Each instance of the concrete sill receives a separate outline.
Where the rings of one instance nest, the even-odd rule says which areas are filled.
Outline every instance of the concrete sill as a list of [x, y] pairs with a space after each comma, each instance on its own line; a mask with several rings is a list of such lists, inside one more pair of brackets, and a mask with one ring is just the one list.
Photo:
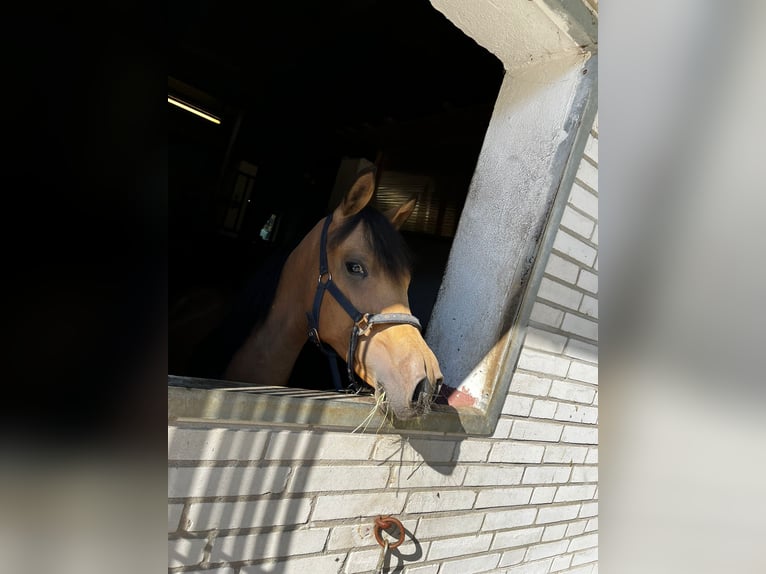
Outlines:
[[315, 428], [344, 429], [357, 432], [444, 435], [489, 435], [493, 433], [487, 414], [474, 407], [454, 407], [436, 404], [428, 415], [409, 421], [396, 421], [392, 424], [377, 413], [370, 417], [374, 404], [374, 398], [367, 396], [344, 395], [340, 393], [281, 387], [250, 387], [241, 383], [169, 375], [168, 383], [168, 424], [203, 423], [207, 425], [233, 425], [260, 426], [264, 425], [297, 426]]

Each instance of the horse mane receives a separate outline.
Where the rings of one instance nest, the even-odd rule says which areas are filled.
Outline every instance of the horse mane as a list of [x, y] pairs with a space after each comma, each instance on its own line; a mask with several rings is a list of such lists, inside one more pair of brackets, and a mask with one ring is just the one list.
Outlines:
[[412, 254], [402, 236], [384, 214], [372, 207], [366, 206], [356, 214], [340, 224], [338, 228], [328, 237], [328, 243], [334, 246], [345, 240], [359, 224], [363, 224], [365, 228], [364, 236], [377, 261], [381, 264], [385, 272], [396, 279], [412, 273]]

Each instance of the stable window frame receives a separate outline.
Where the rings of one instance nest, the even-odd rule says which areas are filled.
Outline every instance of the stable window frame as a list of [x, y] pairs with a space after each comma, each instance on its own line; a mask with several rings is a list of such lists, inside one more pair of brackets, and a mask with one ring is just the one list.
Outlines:
[[[535, 230], [519, 229], [528, 236], [522, 250], [529, 255], [509, 270], [509, 276], [518, 279], [504, 309], [498, 312], [497, 325], [508, 325], [497, 341], [499, 350], [491, 355], [493, 364], [484, 378], [482, 396], [462, 404], [458, 399], [447, 405], [436, 404], [428, 415], [408, 421], [388, 420], [374, 410], [374, 399], [370, 397], [283, 387], [250, 387], [243, 383], [170, 375], [168, 381], [168, 424], [192, 423], [210, 426], [235, 425], [257, 426], [272, 425], [348, 430], [354, 432], [392, 432], [436, 435], [487, 436], [493, 434], [501, 413], [524, 339], [532, 308], [552, 246], [597, 109], [597, 57], [595, 53], [595, 23], [577, 7], [564, 9], [557, 0], [544, 0], [546, 10], [533, 6], [529, 10], [539, 10], [535, 17], [546, 18], [556, 26], [566, 25], [569, 40], [576, 43], [576, 49], [563, 54], [574, 62], [587, 63], [588, 77], [576, 85], [561, 130], [567, 134], [554, 148], [557, 155], [564, 153], [547, 167], [555, 181], [531, 225], [519, 223]], [[519, 30], [528, 32], [551, 61], [549, 40], [550, 31], [524, 25]], [[501, 50], [492, 49], [507, 66], [503, 84], [516, 80], [513, 71], [522, 65], [518, 61], [508, 62]], [[522, 45], [530, 49], [529, 38], [518, 39], [517, 45], [505, 46], [506, 53], [517, 55]], [[469, 192], [469, 197], [481, 183], [477, 168]], [[460, 234], [460, 221], [455, 241], [467, 241]], [[549, 15], [551, 9], [560, 17], [559, 23]], [[461, 216], [461, 221], [471, 207], [468, 201]], [[480, 164], [488, 144], [486, 140], [480, 156]], [[463, 31], [483, 45], [470, 30]], [[494, 112], [488, 132], [496, 118]], [[507, 18], [516, 18], [512, 13], [506, 13]], [[458, 386], [453, 394], [462, 392]], [[444, 295], [440, 288], [439, 299]]]

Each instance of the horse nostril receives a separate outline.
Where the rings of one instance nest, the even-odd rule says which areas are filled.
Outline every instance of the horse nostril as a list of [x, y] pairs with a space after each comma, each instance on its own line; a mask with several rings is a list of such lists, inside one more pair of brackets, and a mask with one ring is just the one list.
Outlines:
[[429, 382], [427, 378], [423, 378], [416, 386], [412, 398], [412, 402], [416, 404], [422, 401], [428, 394]]

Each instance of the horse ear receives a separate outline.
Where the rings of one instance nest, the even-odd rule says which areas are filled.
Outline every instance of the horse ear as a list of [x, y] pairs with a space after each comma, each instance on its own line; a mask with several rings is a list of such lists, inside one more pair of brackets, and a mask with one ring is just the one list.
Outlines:
[[375, 176], [374, 171], [370, 170], [359, 175], [354, 183], [346, 194], [336, 210], [341, 216], [346, 217], [354, 215], [363, 209], [370, 201], [374, 192], [375, 186]]
[[394, 226], [396, 229], [400, 229], [404, 222], [406, 221], [413, 211], [417, 202], [417, 198], [414, 197], [409, 200], [400, 206], [389, 209], [384, 214]]

